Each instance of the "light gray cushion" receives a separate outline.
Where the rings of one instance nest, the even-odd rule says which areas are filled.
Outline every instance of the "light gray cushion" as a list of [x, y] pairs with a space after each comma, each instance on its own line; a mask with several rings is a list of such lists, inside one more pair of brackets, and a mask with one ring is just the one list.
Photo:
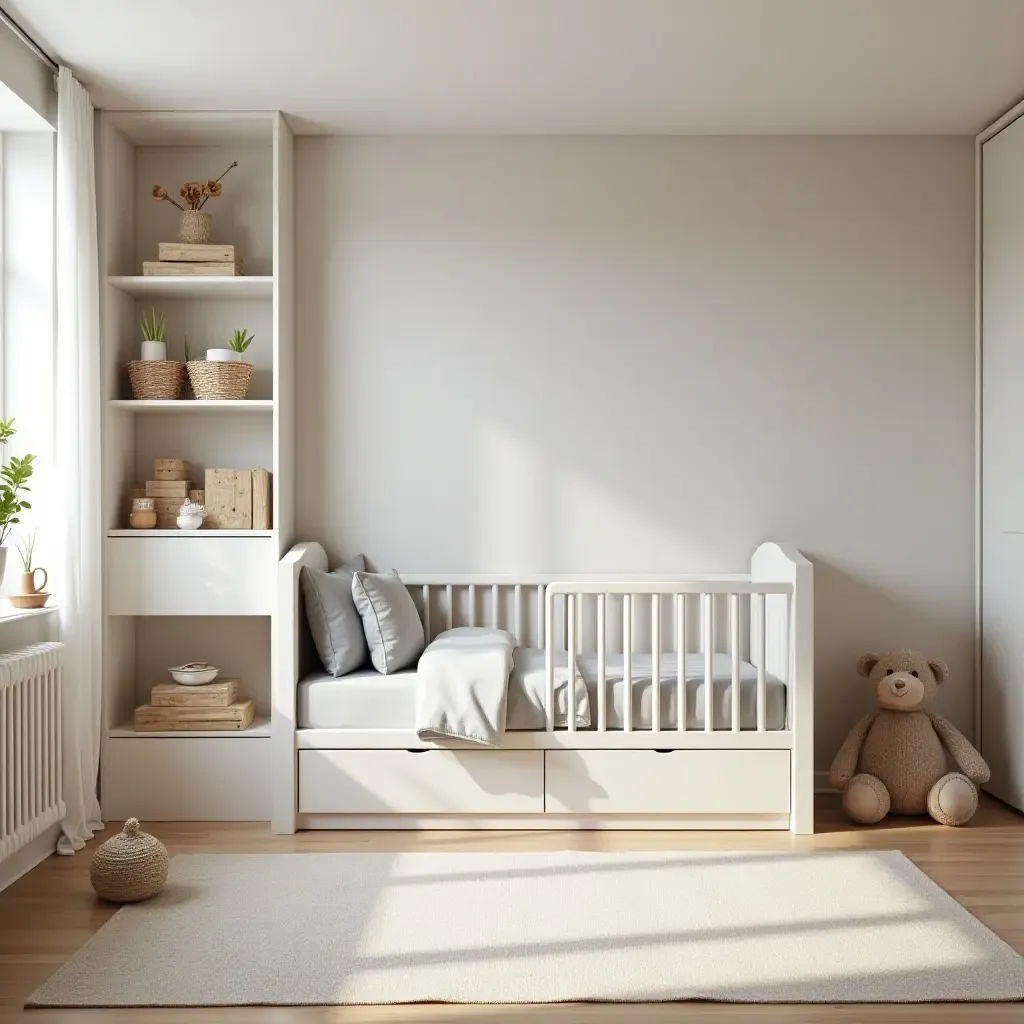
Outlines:
[[301, 578], [307, 619], [314, 642], [325, 670], [336, 678], [353, 671], [365, 663], [368, 651], [361, 617], [355, 606], [352, 593], [353, 573], [365, 569], [365, 557], [360, 555], [331, 572], [323, 572], [307, 566], [303, 567]]
[[362, 620], [365, 637], [373, 666], [384, 675], [396, 672], [413, 663], [423, 651], [425, 641], [423, 627], [415, 603], [395, 570], [380, 574], [355, 572], [352, 582], [352, 595]]

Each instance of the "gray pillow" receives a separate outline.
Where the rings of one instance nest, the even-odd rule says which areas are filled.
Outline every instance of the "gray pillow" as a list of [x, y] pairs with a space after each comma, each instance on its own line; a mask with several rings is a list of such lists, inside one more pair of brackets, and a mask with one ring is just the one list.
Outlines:
[[364, 633], [374, 667], [383, 674], [390, 674], [398, 671], [415, 661], [423, 650], [425, 641], [423, 627], [414, 601], [395, 569], [386, 573], [374, 574], [359, 571], [354, 574], [352, 582], [352, 595], [362, 620]]
[[331, 572], [324, 572], [307, 566], [303, 567], [301, 578], [307, 619], [314, 642], [325, 670], [337, 677], [353, 671], [364, 664], [368, 653], [361, 617], [354, 604], [352, 593], [352, 579], [355, 572], [365, 569], [365, 557], [360, 555]]

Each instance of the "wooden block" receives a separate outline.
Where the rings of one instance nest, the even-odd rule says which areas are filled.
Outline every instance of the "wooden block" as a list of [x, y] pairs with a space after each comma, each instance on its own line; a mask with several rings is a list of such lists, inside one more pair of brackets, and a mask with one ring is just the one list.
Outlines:
[[236, 263], [241, 261], [236, 255], [235, 245], [208, 244], [193, 244], [176, 242], [162, 243], [158, 244], [158, 259], [162, 262]]
[[154, 502], [154, 509], [158, 515], [172, 515], [177, 516], [182, 505], [186, 499], [173, 497], [152, 498]]
[[143, 705], [136, 709], [134, 715], [134, 729], [140, 732], [167, 731], [236, 731], [245, 729], [252, 723], [254, 716], [254, 702], [250, 699], [238, 701], [227, 707], [155, 707], [151, 705]]
[[146, 497], [159, 498], [179, 498], [179, 504], [187, 499], [191, 484], [188, 480], [175, 481], [169, 480], [152, 480], [146, 482]]
[[191, 502], [195, 502], [201, 504], [205, 503], [205, 490], [193, 490], [195, 489], [189, 491], [188, 497]]
[[252, 474], [252, 530], [271, 530], [271, 476], [269, 471], [262, 469], [253, 469]]
[[204, 263], [169, 263], [147, 261], [143, 262], [143, 277], [211, 276], [240, 276], [242, 272], [241, 266], [236, 263], [208, 262]]
[[153, 686], [151, 692], [151, 707], [194, 707], [227, 708], [238, 701], [239, 680], [227, 678], [216, 680], [212, 683], [196, 686], [186, 686], [171, 682], [162, 682]]
[[206, 518], [205, 525], [211, 529], [252, 529], [252, 471], [233, 469], [207, 469], [205, 474]]
[[154, 460], [152, 479], [158, 480], [170, 480], [177, 481], [189, 479], [190, 463], [186, 460], [174, 458], [158, 458]]

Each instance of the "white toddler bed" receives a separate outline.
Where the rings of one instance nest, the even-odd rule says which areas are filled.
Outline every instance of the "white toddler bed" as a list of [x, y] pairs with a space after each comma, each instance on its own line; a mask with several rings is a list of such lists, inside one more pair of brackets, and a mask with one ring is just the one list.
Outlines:
[[[337, 678], [323, 672], [307, 632], [300, 581], [302, 566], [326, 570], [327, 558], [319, 543], [297, 544], [281, 561], [273, 695], [274, 829], [283, 834], [302, 828], [758, 828], [813, 832], [813, 567], [796, 551], [770, 542], [756, 549], [749, 574], [639, 581], [489, 577], [402, 576], [417, 604], [428, 642], [453, 625], [493, 626], [513, 632], [518, 646], [509, 685], [507, 730], [498, 749], [420, 740], [414, 726], [416, 670], [384, 676], [369, 668]], [[586, 683], [577, 688], [575, 715], [565, 715], [569, 688], [555, 684], [568, 667]]]

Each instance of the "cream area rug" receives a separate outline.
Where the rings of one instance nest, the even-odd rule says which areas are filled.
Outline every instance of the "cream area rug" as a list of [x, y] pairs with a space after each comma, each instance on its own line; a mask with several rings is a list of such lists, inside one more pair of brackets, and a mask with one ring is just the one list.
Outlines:
[[243, 855], [184, 855], [173, 858], [166, 892], [149, 902], [123, 908], [28, 1001], [30, 1006], [66, 1007], [351, 1004], [438, 1001], [463, 1003], [706, 1000], [753, 1002], [811, 1002], [1017, 1000], [1024, 998], [1024, 960], [899, 853], [374, 853]]

